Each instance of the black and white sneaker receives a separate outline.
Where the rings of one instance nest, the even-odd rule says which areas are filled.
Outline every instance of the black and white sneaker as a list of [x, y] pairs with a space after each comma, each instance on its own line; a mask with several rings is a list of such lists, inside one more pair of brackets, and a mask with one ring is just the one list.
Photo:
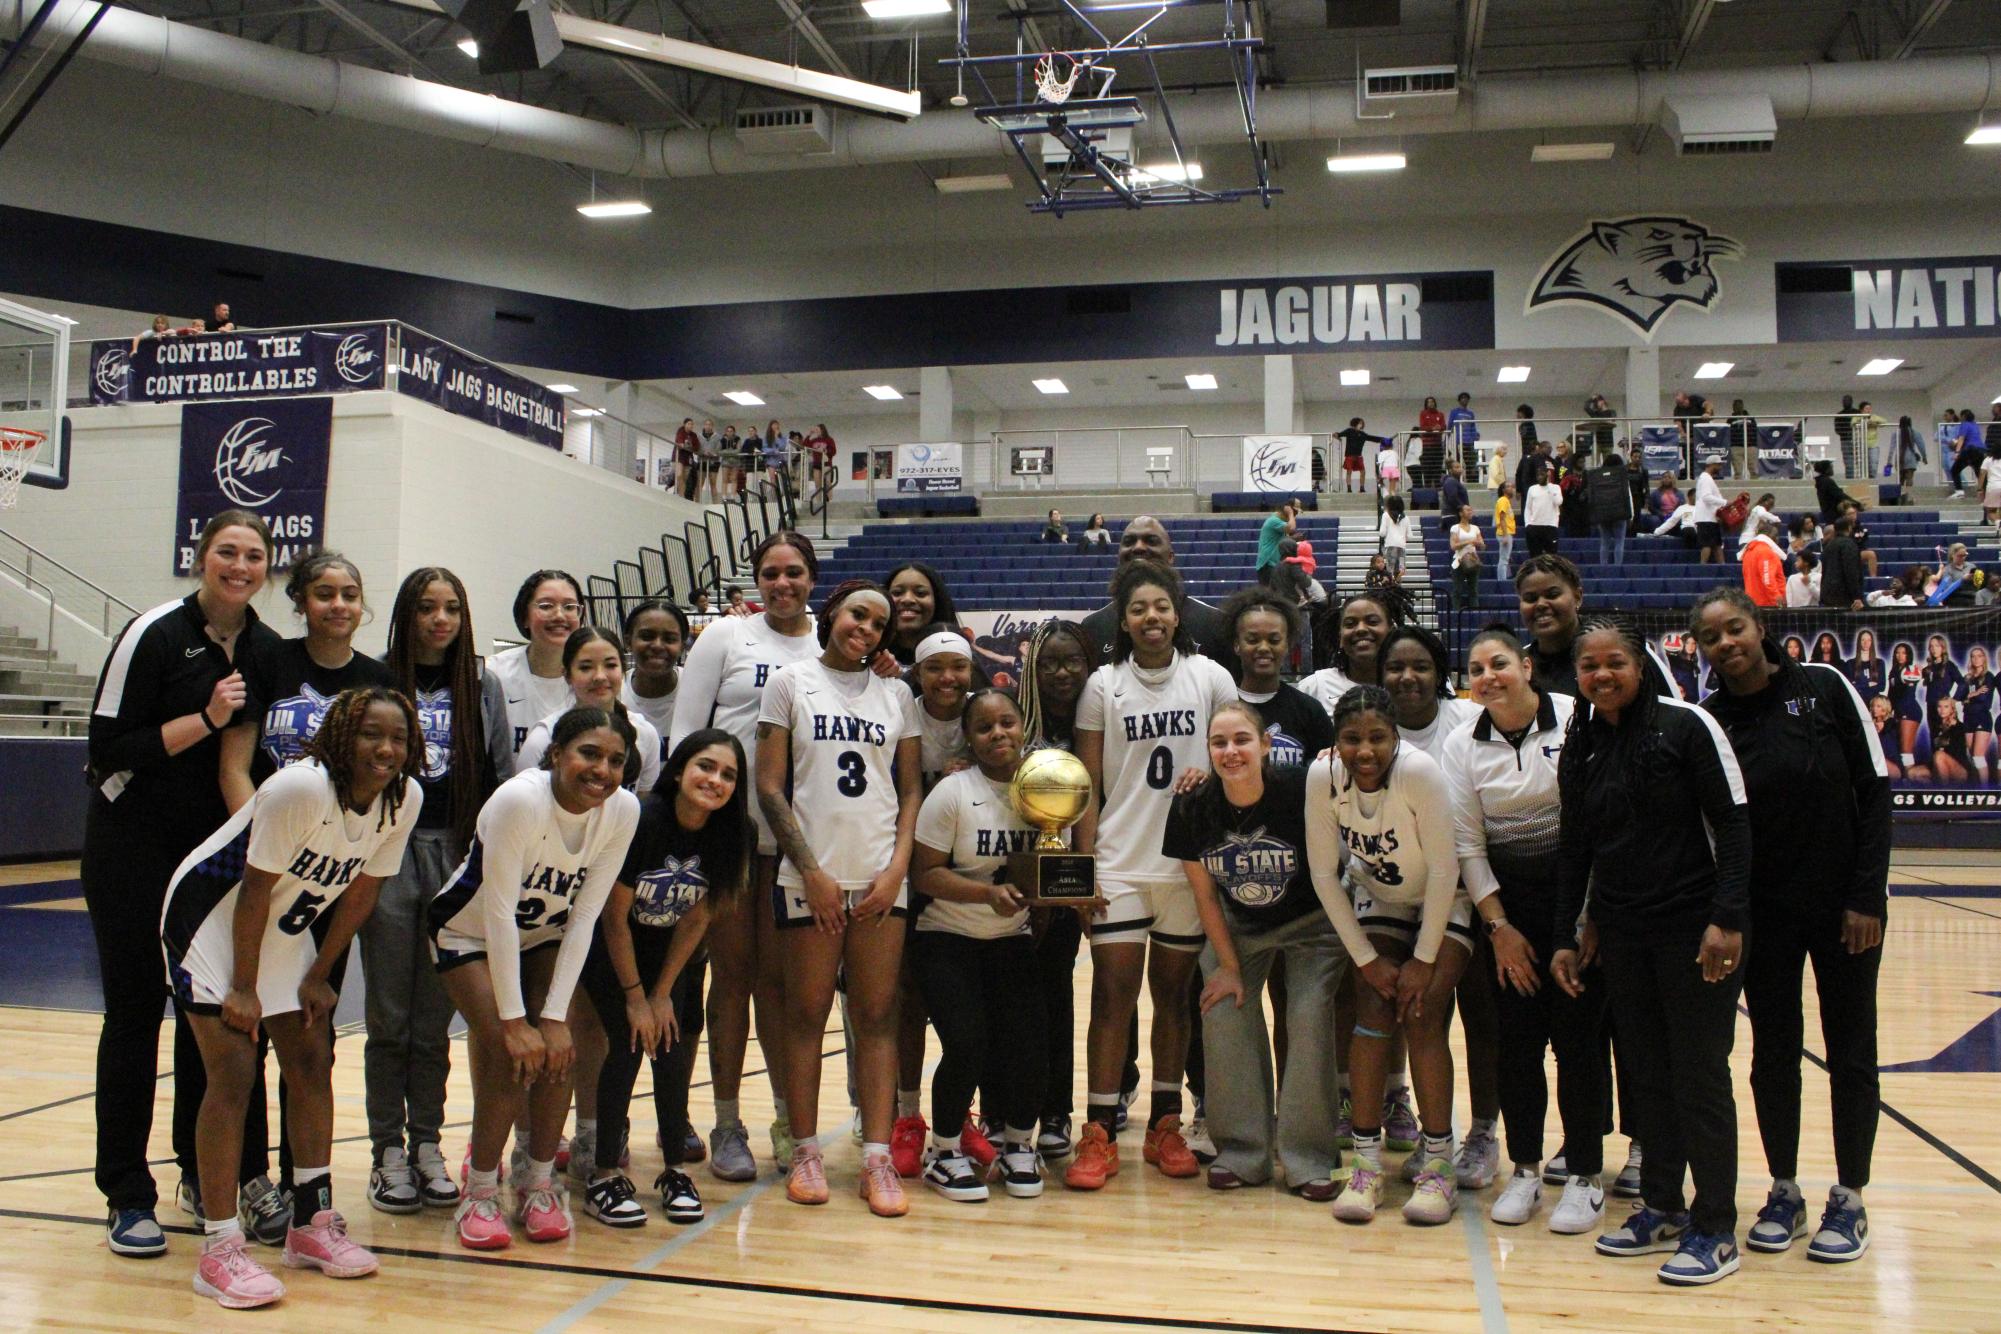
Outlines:
[[602, 1223], [613, 1228], [633, 1228], [643, 1226], [647, 1221], [647, 1213], [636, 1197], [636, 1190], [629, 1178], [620, 1173], [589, 1183], [584, 1194], [584, 1213]]
[[367, 1187], [367, 1198], [371, 1206], [382, 1213], [405, 1215], [419, 1212], [424, 1208], [418, 1192], [414, 1170], [401, 1143], [384, 1147], [377, 1155]]
[[924, 1182], [943, 1197], [960, 1202], [983, 1202], [989, 1198], [988, 1186], [976, 1175], [971, 1161], [964, 1153], [956, 1151], [932, 1151], [927, 1153], [922, 1175]]
[[1041, 1121], [1039, 1133], [1036, 1142], [1036, 1149], [1044, 1159], [1058, 1160], [1069, 1156], [1073, 1150], [1072, 1133], [1072, 1118], [1067, 1116], [1046, 1118]]
[[655, 1180], [655, 1187], [660, 1193], [663, 1211], [669, 1221], [679, 1224], [687, 1224], [701, 1221], [705, 1216], [704, 1206], [691, 1177], [680, 1170], [670, 1167]]
[[291, 1226], [293, 1212], [291, 1195], [275, 1186], [267, 1176], [258, 1176], [240, 1187], [238, 1216], [242, 1228], [252, 1239], [265, 1246], [284, 1246]]
[[998, 1158], [994, 1169], [1007, 1195], [1016, 1198], [1033, 1198], [1042, 1195], [1044, 1187], [1041, 1157], [1037, 1151], [1025, 1145], [1008, 1145]]
[[461, 1199], [460, 1187], [453, 1177], [439, 1146], [432, 1141], [415, 1145], [413, 1153], [413, 1167], [417, 1179], [419, 1195], [423, 1206], [435, 1208], [456, 1208]]

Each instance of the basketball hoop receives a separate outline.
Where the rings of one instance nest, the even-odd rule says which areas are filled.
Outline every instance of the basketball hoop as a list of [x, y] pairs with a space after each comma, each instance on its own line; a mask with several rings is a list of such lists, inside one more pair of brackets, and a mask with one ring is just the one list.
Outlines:
[[[1055, 52], [1043, 54], [1034, 67], [1034, 79], [1038, 92], [1038, 100], [1053, 105], [1060, 105], [1067, 101], [1080, 77], [1091, 62], [1073, 59]], [[1058, 76], [1056, 63], [1060, 60], [1068, 60], [1070, 69], [1067, 77]]]
[[24, 478], [46, 436], [41, 432], [18, 427], [0, 426], [0, 509], [14, 508], [17, 503]]

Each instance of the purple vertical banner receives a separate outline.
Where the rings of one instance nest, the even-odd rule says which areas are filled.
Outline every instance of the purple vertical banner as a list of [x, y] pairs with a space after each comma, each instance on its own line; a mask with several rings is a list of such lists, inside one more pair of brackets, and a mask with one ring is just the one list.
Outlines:
[[243, 509], [260, 516], [271, 530], [276, 547], [272, 569], [285, 570], [302, 554], [324, 544], [327, 482], [330, 454], [332, 398], [318, 397], [188, 404], [182, 411], [179, 493], [172, 570], [177, 577], [193, 573], [194, 552], [203, 527], [213, 515], [227, 509]]

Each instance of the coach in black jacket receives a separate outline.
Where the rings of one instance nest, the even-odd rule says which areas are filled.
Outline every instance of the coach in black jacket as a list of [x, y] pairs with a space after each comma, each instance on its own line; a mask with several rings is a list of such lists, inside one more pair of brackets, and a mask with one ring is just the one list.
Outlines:
[[1803, 1041], [1802, 974], [1811, 957], [1826, 1050], [1838, 1180], [1809, 1248], [1809, 1257], [1830, 1262], [1856, 1259], [1866, 1247], [1867, 1227], [1860, 1196], [1869, 1179], [1878, 1112], [1876, 992], [1886, 914], [1891, 835], [1891, 792], [1884, 758], [1862, 699], [1838, 667], [1790, 662], [1765, 632], [1758, 608], [1738, 589], [1721, 588], [1697, 600], [1690, 630], [1722, 685], [1702, 706], [1722, 724], [1744, 773], [1752, 830], [1752, 937], [1743, 990], [1753, 1034], [1752, 1091], [1773, 1186], [1746, 1241], [1754, 1250], [1785, 1251], [1805, 1228], [1805, 1200], [1797, 1177]]
[[[1729, 1063], [1749, 920], [1750, 832], [1742, 777], [1728, 741], [1714, 719], [1694, 706], [1654, 695], [1643, 687], [1644, 643], [1621, 621], [1597, 621], [1584, 626], [1574, 647], [1581, 704], [1568, 731], [1558, 771], [1561, 801], [1560, 870], [1550, 971], [1568, 995], [1581, 993], [1580, 969], [1596, 944], [1617, 1032], [1636, 1082], [1637, 1137], [1645, 1146], [1640, 1209], [1596, 1244], [1601, 1254], [1644, 1255], [1680, 1239], [1680, 1251], [1658, 1270], [1672, 1284], [1710, 1283], [1737, 1268], [1736, 1222], [1737, 1126]], [[1587, 901], [1591, 904], [1582, 942], [1570, 933]], [[1684, 1214], [1684, 1170], [1693, 1173], [1693, 1206]]]
[[1852, 515], [1844, 515], [1835, 521], [1832, 536], [1823, 544], [1822, 557], [1823, 563], [1821, 601], [1823, 607], [1859, 610], [1864, 606], [1863, 566], [1859, 547], [1854, 537], [1854, 520]]

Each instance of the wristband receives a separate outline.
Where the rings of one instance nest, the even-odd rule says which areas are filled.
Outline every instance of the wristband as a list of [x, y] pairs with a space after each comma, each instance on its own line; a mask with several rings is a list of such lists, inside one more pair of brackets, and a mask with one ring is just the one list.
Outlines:
[[641, 983], [635, 981], [634, 983], [626, 984], [621, 984], [623, 991], [628, 992], [638, 990], [643, 992], [644, 989]]
[[203, 722], [209, 734], [214, 734], [222, 730], [221, 726], [213, 722], [205, 708], [198, 710], [198, 715]]
[[1497, 935], [1499, 930], [1511, 924], [1504, 915], [1488, 920], [1485, 924], [1490, 937]]

